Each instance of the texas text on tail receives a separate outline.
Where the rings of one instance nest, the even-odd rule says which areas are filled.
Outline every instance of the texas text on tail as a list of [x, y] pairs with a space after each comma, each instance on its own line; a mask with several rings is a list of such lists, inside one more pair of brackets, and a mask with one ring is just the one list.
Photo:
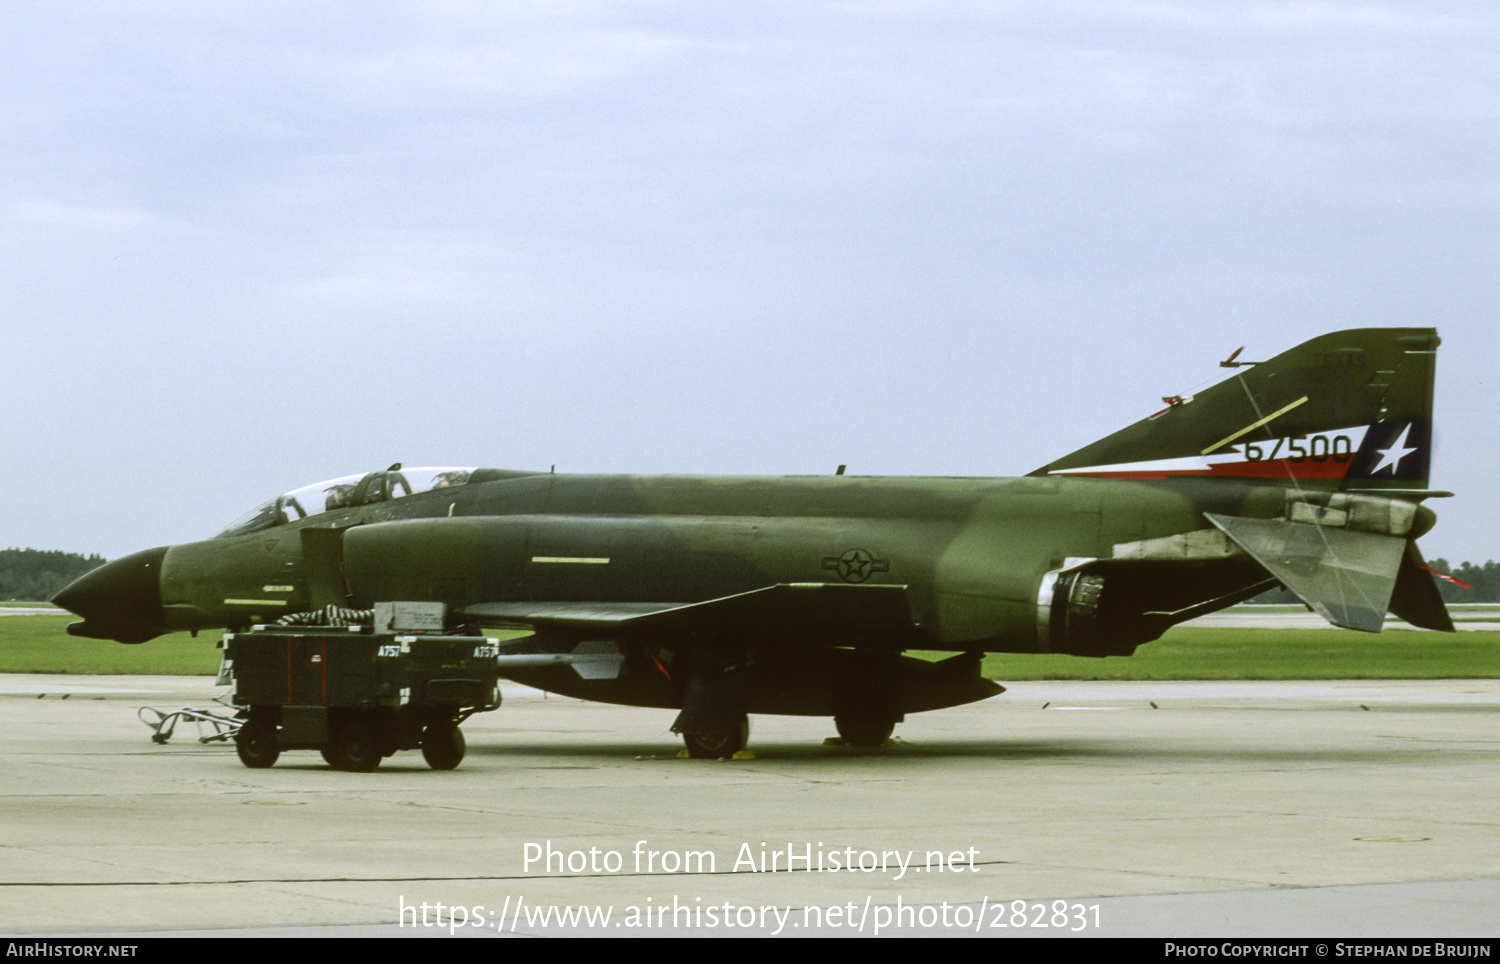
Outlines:
[[[55, 601], [84, 617], [72, 634], [138, 643], [168, 631], [244, 626], [332, 605], [363, 610], [380, 601], [442, 601], [453, 625], [519, 627], [530, 633], [507, 644], [507, 654], [575, 654], [571, 665], [517, 659], [507, 675], [543, 689], [588, 699], [680, 710], [675, 727], [695, 755], [726, 755], [742, 747], [748, 713], [829, 715], [850, 744], [882, 743], [905, 714], [979, 700], [1002, 691], [978, 672], [982, 652], [1128, 655], [1172, 626], [1283, 584], [1333, 624], [1379, 632], [1387, 610], [1422, 628], [1453, 628], [1414, 541], [1434, 524], [1428, 484], [1436, 332], [1426, 329], [1366, 329], [1326, 335], [1260, 363], [1235, 362], [1231, 377], [1022, 478], [585, 476], [474, 468], [388, 469], [304, 487], [273, 498], [211, 540], [148, 550], [110, 563], [68, 586]], [[907, 650], [947, 650], [955, 655], [935, 662], [902, 655]]]

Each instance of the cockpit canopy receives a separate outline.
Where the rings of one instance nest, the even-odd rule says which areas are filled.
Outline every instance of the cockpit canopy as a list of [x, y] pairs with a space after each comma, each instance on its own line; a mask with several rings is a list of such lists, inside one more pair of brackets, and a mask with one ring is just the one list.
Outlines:
[[403, 469], [398, 465], [391, 469], [359, 475], [350, 475], [295, 489], [269, 500], [243, 516], [215, 536], [221, 538], [240, 536], [328, 512], [392, 500], [423, 492], [467, 484], [476, 469], [471, 467], [427, 467]]

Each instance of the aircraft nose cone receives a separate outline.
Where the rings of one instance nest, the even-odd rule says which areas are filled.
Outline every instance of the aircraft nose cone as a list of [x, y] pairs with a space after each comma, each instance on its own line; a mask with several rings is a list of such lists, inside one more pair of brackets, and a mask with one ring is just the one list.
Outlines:
[[129, 643], [141, 642], [166, 632], [160, 587], [162, 562], [169, 547], [160, 547], [120, 558], [87, 573], [67, 586], [52, 599], [55, 604], [83, 617], [84, 622], [71, 624], [67, 629], [71, 635], [116, 640]]

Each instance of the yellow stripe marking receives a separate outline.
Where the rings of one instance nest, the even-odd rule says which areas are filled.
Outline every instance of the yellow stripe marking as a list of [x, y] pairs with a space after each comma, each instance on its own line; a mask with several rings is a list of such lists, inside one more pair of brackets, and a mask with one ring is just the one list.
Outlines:
[[607, 564], [611, 561], [609, 557], [567, 557], [545, 556], [532, 556], [531, 563], [562, 564]]
[[1275, 419], [1300, 406], [1309, 400], [1309, 396], [1304, 396], [1298, 400], [1267, 416], [1245, 427], [1202, 451], [1200, 455], [1207, 455], [1257, 428], [1261, 427]]
[[288, 600], [268, 599], [238, 599], [227, 598], [222, 601], [227, 605], [275, 606], [287, 606]]

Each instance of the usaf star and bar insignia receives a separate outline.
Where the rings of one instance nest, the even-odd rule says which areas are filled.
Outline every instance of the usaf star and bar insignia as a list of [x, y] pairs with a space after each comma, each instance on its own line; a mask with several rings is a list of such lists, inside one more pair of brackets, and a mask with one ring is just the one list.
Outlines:
[[822, 557], [821, 569], [836, 571], [842, 580], [849, 583], [863, 583], [873, 574], [887, 572], [890, 568], [890, 560], [874, 558], [873, 554], [866, 550], [857, 548], [848, 550], [841, 555]]

